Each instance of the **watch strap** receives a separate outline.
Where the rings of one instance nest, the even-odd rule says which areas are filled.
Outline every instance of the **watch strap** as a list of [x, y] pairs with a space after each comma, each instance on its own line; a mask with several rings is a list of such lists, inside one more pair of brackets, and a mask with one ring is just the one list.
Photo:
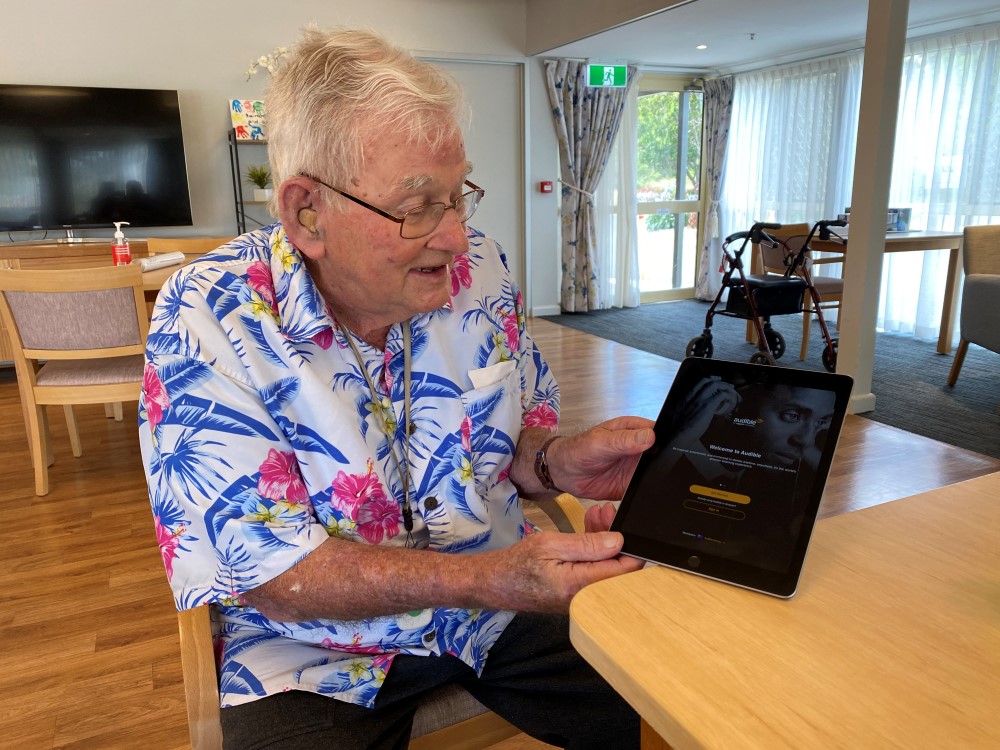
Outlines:
[[534, 469], [536, 476], [544, 488], [548, 490], [560, 491], [553, 481], [550, 472], [546, 454], [547, 449], [551, 446], [554, 441], [562, 437], [561, 435], [556, 435], [547, 439], [535, 454]]

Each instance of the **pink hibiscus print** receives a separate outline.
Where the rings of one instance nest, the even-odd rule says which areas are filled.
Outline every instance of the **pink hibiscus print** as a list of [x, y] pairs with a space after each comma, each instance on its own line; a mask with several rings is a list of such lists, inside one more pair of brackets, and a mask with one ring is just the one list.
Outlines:
[[462, 254], [455, 257], [452, 262], [451, 271], [451, 296], [454, 297], [459, 293], [461, 287], [470, 288], [472, 283], [470, 267], [470, 262], [468, 254]]
[[161, 520], [159, 516], [154, 516], [154, 523], [155, 533], [168, 579], [172, 579], [173, 571], [173, 561], [177, 556], [177, 550], [180, 542], [179, 537], [185, 530], [184, 525], [180, 526], [176, 532], [172, 532], [165, 526], [161, 524]]
[[379, 544], [385, 539], [390, 539], [397, 535], [399, 531], [400, 510], [394, 499], [390, 500], [384, 494], [379, 497], [371, 499], [360, 508], [357, 519], [358, 523], [357, 530], [361, 537], [371, 544]]
[[515, 310], [509, 313], [505, 313], [503, 319], [503, 326], [507, 341], [508, 350], [513, 353], [518, 351], [519, 342], [518, 318]]
[[472, 423], [470, 417], [464, 416], [460, 425], [461, 437], [461, 442], [463, 449], [467, 452], [471, 452], [471, 429]]
[[274, 500], [285, 500], [291, 504], [307, 501], [308, 494], [293, 452], [283, 452], [272, 448], [259, 467], [258, 491], [262, 497]]
[[535, 427], [540, 427], [555, 431], [558, 426], [558, 416], [556, 412], [549, 404], [543, 403], [527, 412], [524, 416], [523, 421], [524, 428]]
[[326, 350], [333, 344], [334, 337], [332, 328], [324, 328], [315, 335], [313, 336], [311, 340], [318, 345], [321, 349]]
[[359, 507], [366, 503], [385, 499], [385, 493], [377, 477], [372, 470], [372, 463], [368, 461], [368, 471], [364, 474], [354, 474], [350, 475], [340, 470], [332, 483], [332, 490], [331, 505], [339, 510], [352, 520], [357, 521]]
[[269, 304], [273, 311], [277, 314], [276, 295], [270, 268], [266, 263], [259, 261], [250, 265], [247, 272], [248, 285], [253, 289]]
[[169, 395], [159, 378], [155, 369], [151, 364], [146, 364], [144, 369], [143, 382], [143, 389], [145, 396], [145, 406], [150, 429], [154, 430], [158, 424], [162, 421], [163, 413], [170, 405]]

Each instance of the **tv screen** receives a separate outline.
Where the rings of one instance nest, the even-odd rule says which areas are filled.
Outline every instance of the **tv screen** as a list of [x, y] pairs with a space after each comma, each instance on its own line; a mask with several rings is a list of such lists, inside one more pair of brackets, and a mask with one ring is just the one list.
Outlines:
[[0, 84], [0, 231], [70, 229], [111, 226], [113, 221], [126, 221], [133, 227], [192, 225], [192, 218], [177, 93], [169, 90], [125, 89]]

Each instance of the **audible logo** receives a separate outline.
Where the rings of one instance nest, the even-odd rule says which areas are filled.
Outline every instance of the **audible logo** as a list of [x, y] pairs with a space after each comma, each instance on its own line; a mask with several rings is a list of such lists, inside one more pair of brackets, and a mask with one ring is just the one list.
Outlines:
[[764, 422], [764, 420], [759, 418], [757, 419], [737, 417], [732, 420], [733, 424], [738, 425], [749, 426], [754, 427]]

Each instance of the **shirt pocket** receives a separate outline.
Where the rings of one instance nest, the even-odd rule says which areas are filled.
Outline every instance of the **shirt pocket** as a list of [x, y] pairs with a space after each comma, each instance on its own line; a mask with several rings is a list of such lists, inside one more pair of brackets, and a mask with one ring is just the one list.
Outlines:
[[521, 384], [520, 373], [514, 362], [510, 361], [477, 371], [469, 371], [470, 378], [480, 386], [461, 394], [462, 402], [465, 413], [461, 428], [463, 449], [469, 454], [470, 466], [479, 493], [487, 497], [499, 483], [506, 481], [521, 427]]

